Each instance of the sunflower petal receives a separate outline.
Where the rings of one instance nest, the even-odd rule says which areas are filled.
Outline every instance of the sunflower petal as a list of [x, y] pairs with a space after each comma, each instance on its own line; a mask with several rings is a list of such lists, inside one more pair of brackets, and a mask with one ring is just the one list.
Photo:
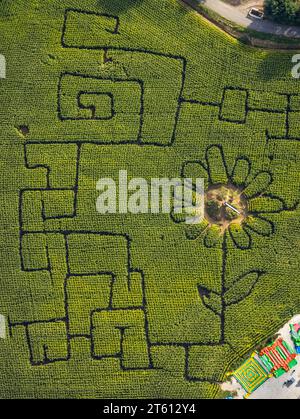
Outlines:
[[209, 176], [207, 171], [203, 165], [200, 161], [191, 161], [184, 163], [184, 164], [182, 168], [182, 176], [185, 178], [191, 178], [194, 185], [195, 183], [195, 179], [200, 178], [200, 179], [204, 179], [204, 184], [205, 190], [208, 186], [208, 184]]
[[205, 230], [208, 226], [209, 224], [205, 219], [201, 222], [202, 223], [196, 224], [187, 225], [185, 230], [186, 238], [190, 240], [194, 240], [198, 238]]
[[176, 223], [179, 224], [185, 222], [186, 220], [187, 215], [184, 212], [178, 213], [175, 212], [174, 209], [173, 209], [170, 215], [171, 215], [172, 220]]
[[236, 223], [232, 223], [229, 228], [229, 232], [234, 244], [238, 249], [245, 250], [250, 249], [251, 245], [251, 237], [249, 233], [245, 231], [241, 225]]
[[233, 170], [231, 179], [233, 184], [238, 186], [243, 185], [245, 184], [248, 177], [250, 173], [251, 167], [250, 163], [247, 159], [243, 158], [237, 158]]
[[223, 149], [220, 147], [215, 145], [208, 148], [206, 154], [210, 178], [210, 182], [213, 184], [226, 183], [228, 182], [228, 175], [226, 167], [225, 159], [223, 153]]
[[271, 236], [274, 232], [275, 228], [274, 224], [270, 221], [266, 219], [259, 217], [248, 217], [245, 221], [245, 226], [247, 227], [256, 233], [262, 236], [267, 237]]
[[204, 245], [209, 248], [212, 248], [217, 246], [221, 239], [221, 231], [219, 226], [214, 225], [209, 228], [208, 227], [207, 233], [204, 240]]
[[248, 209], [250, 214], [253, 213], [273, 213], [280, 212], [284, 209], [284, 205], [282, 201], [278, 198], [273, 197], [269, 196], [265, 196], [263, 197], [255, 198], [248, 201]]
[[247, 198], [251, 198], [259, 195], [265, 191], [271, 184], [273, 180], [271, 174], [268, 172], [260, 172], [245, 189], [243, 192], [244, 194]]

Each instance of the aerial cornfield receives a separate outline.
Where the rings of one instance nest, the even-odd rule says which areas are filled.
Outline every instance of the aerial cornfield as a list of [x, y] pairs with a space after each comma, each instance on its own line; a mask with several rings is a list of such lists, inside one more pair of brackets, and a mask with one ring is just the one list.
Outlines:
[[[245, 356], [300, 310], [299, 247], [300, 81], [291, 77], [292, 52], [268, 52], [243, 45], [221, 31], [177, 0], [54, 0], [2, 0], [0, 11], [0, 50], [7, 62], [6, 79], [0, 80], [1, 162], [1, 225], [0, 312], [8, 321], [7, 339], [0, 339], [0, 397], [59, 398], [156, 398], [220, 398], [219, 382], [224, 381], [226, 372], [243, 362]], [[99, 214], [96, 210], [98, 178], [118, 178], [120, 170], [126, 170], [129, 178], [204, 178], [206, 192], [223, 185], [227, 194], [242, 191], [245, 215], [240, 223], [231, 218], [226, 228], [207, 220], [198, 225], [188, 225], [174, 214]]]

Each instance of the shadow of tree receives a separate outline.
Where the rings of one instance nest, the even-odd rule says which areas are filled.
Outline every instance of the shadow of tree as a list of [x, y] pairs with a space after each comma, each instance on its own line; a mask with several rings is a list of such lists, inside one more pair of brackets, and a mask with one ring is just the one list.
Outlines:
[[271, 53], [266, 56], [260, 63], [258, 67], [258, 72], [260, 77], [264, 80], [270, 80], [282, 78], [287, 77], [288, 74], [290, 74], [292, 68], [291, 57], [287, 54], [285, 57], [281, 54], [277, 54]]
[[12, 13], [11, 8], [13, 1], [11, 0], [0, 0], [0, 17], [8, 17]]
[[224, 0], [225, 3], [229, 3], [229, 4], [234, 6], [238, 6], [244, 3], [246, 3], [247, 0]]
[[97, 0], [97, 6], [109, 13], [120, 13], [125, 12], [129, 9], [133, 7], [137, 6], [142, 3], [143, 3], [144, 0]]

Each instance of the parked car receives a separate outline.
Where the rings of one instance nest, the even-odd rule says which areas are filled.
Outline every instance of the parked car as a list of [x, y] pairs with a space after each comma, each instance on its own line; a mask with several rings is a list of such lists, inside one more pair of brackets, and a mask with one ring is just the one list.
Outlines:
[[296, 380], [294, 379], [296, 378], [292, 378], [290, 379], [285, 382], [284, 381], [284, 385], [288, 388], [294, 384]]
[[251, 8], [248, 13], [248, 17], [249, 16], [252, 18], [262, 20], [264, 17], [264, 13], [258, 9], [254, 8]]

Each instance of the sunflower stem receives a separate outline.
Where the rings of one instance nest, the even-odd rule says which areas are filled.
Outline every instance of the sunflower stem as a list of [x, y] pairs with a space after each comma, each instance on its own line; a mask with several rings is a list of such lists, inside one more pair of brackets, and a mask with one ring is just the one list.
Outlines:
[[226, 230], [223, 237], [222, 248], [222, 265], [221, 286], [221, 309], [220, 322], [221, 320], [220, 329], [220, 344], [224, 344], [225, 342], [225, 319], [226, 305], [225, 301], [226, 283], [226, 279], [227, 259], [228, 255], [227, 238], [227, 233]]

